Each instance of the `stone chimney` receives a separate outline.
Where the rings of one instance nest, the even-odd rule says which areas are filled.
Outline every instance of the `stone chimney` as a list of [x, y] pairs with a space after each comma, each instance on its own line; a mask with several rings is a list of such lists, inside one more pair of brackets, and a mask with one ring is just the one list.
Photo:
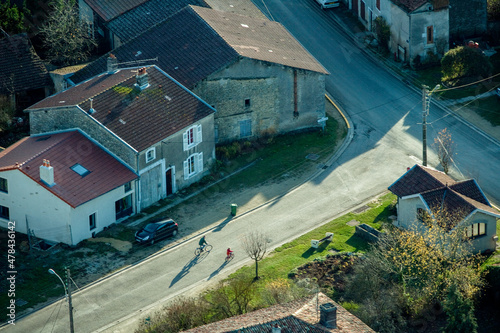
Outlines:
[[140, 90], [142, 90], [146, 89], [149, 85], [148, 79], [148, 75], [145, 67], [138, 69], [138, 73], [136, 77], [137, 82], [136, 85]]
[[281, 328], [276, 322], [273, 326], [272, 324], [272, 333], [281, 333], [282, 331], [281, 332]]
[[54, 171], [53, 167], [50, 166], [50, 161], [45, 159], [43, 159], [43, 163], [39, 168], [41, 181], [43, 182], [51, 188], [54, 184], [55, 186], [54, 179]]
[[320, 324], [326, 327], [327, 328], [337, 328], [336, 320], [337, 314], [337, 307], [332, 303], [325, 303], [320, 306]]
[[110, 53], [107, 59], [107, 70], [108, 74], [112, 74], [116, 72], [118, 68], [118, 62], [116, 56]]

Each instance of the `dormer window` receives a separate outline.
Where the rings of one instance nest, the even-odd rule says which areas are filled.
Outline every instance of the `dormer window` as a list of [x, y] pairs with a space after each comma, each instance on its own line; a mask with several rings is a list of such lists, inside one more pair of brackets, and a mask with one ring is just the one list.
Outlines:
[[146, 151], [146, 163], [153, 161], [156, 157], [156, 149], [153, 147]]

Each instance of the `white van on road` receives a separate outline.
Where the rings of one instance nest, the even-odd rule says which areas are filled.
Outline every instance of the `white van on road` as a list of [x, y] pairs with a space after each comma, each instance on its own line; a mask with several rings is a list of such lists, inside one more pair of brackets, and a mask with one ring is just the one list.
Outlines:
[[321, 5], [322, 9], [324, 9], [338, 7], [339, 7], [340, 3], [340, 0], [315, 0]]

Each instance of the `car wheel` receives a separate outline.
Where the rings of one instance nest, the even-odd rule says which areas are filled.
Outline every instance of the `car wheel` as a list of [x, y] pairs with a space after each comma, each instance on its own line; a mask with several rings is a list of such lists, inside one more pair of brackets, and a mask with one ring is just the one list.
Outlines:
[[172, 237], [175, 237], [177, 235], [178, 231], [179, 230], [174, 230], [172, 233]]

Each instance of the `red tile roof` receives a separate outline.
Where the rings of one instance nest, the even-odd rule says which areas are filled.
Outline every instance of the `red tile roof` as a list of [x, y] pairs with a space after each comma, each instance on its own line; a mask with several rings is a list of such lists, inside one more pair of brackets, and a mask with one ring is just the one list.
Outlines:
[[72, 105], [77, 105], [83, 110], [88, 112], [91, 107], [90, 98], [92, 98], [92, 108], [96, 111], [90, 115], [139, 152], [204, 118], [216, 111], [211, 107], [171, 78], [165, 73], [153, 65], [147, 68], [149, 86], [141, 91], [135, 88], [137, 69], [124, 69], [112, 74], [102, 74], [67, 90], [47, 98], [27, 109], [30, 113], [37, 109], [50, 108]]
[[118, 16], [139, 5], [147, 1], [148, 0], [84, 0], [104, 21], [108, 21]]
[[433, 6], [434, 10], [437, 10], [443, 8], [448, 7], [449, 3], [449, 0], [392, 0], [393, 3], [401, 7], [407, 11], [408, 12], [412, 12], [417, 9], [423, 5], [427, 3], [431, 3]]
[[[278, 324], [282, 329], [282, 333], [293, 332], [301, 332], [322, 333], [326, 332], [353, 333], [376, 332], [356, 317], [322, 293], [318, 293], [318, 299], [314, 296], [306, 299], [278, 305], [233, 317], [185, 331], [191, 333], [218, 333], [225, 332], [258, 333], [270, 333], [272, 325]], [[333, 303], [337, 308], [337, 328], [333, 329], [327, 328], [319, 323], [319, 309], [316, 307], [326, 303]]]
[[493, 208], [482, 191], [474, 179], [457, 182], [449, 176], [442, 172], [424, 166], [416, 165], [401, 177], [389, 187], [390, 191], [399, 197], [403, 197], [416, 194], [420, 194], [432, 211], [444, 205], [448, 211], [454, 215], [458, 214], [462, 219], [477, 209], [478, 209], [500, 216], [500, 212]]
[[[78, 131], [71, 131], [62, 133], [27, 137], [0, 152], [0, 171], [18, 169], [34, 181], [48, 190], [74, 208], [88, 201], [96, 198], [136, 178], [135, 173], [99, 147]], [[51, 165], [54, 169], [54, 184], [51, 188], [41, 181], [39, 168], [42, 164], [44, 159], [49, 160]], [[90, 173], [82, 177], [70, 168], [78, 163], [86, 168]]]

